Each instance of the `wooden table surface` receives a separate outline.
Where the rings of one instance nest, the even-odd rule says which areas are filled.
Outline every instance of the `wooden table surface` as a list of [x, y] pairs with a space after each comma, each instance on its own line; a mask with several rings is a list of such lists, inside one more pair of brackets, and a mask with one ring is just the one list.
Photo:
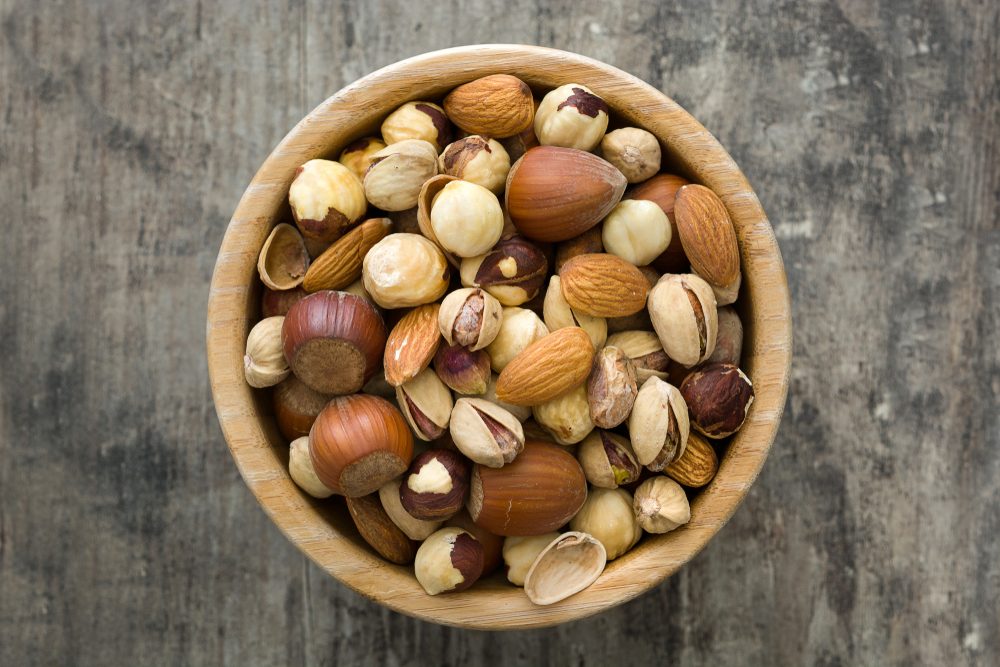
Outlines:
[[[994, 664], [1000, 651], [1000, 116], [1000, 6], [992, 0], [946, 2], [861, 0], [658, 2], [482, 0], [459, 2], [169, 2], [0, 0], [0, 201], [4, 215], [0, 263], [0, 665], [361, 664], [415, 665], [660, 664], [763, 665]], [[370, 603], [320, 573], [275, 529], [244, 486], [222, 439], [208, 389], [204, 339], [208, 283], [226, 222], [258, 164], [301, 116], [341, 86], [385, 64], [428, 50], [473, 42], [530, 42], [580, 52], [632, 72], [673, 96], [714, 132], [744, 168], [771, 217], [785, 257], [795, 313], [795, 359], [786, 415], [770, 459], [742, 509], [702, 554], [656, 591], [609, 613], [551, 630], [506, 634], [464, 632], [404, 618]]]

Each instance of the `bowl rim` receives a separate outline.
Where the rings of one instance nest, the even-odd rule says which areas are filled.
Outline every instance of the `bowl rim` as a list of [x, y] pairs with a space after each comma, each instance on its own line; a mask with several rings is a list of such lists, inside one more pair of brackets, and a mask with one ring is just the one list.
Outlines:
[[[756, 195], [731, 156], [701, 124], [665, 94], [629, 73], [582, 55], [544, 47], [508, 44], [490, 44], [443, 49], [398, 61], [357, 80], [323, 101], [291, 130], [265, 160], [244, 192], [227, 228], [214, 269], [209, 296], [206, 340], [211, 389], [224, 438], [245, 482], [277, 527], [310, 559], [341, 582], [371, 600], [417, 618], [453, 626], [489, 630], [543, 627], [581, 618], [626, 602], [658, 585], [699, 552], [735, 512], [760, 472], [776, 434], [787, 395], [791, 360], [791, 306], [786, 276], [776, 238]], [[323, 508], [293, 485], [277, 445], [275, 428], [260, 417], [257, 400], [243, 378], [243, 351], [258, 290], [255, 286], [257, 253], [276, 219], [287, 213], [286, 194], [296, 167], [309, 159], [332, 155], [350, 140], [377, 127], [378, 119], [401, 102], [443, 92], [461, 83], [492, 73], [513, 73], [534, 86], [553, 87], [562, 83], [581, 82], [606, 99], [620, 116], [656, 134], [679, 168], [714, 190], [726, 205], [737, 229], [744, 280], [741, 296], [751, 317], [745, 321], [744, 368], [754, 382], [756, 397], [743, 428], [732, 440], [715, 479], [694, 498], [691, 523], [664, 536], [648, 539], [612, 564], [594, 585], [562, 602], [541, 608], [531, 604], [519, 589], [489, 580], [455, 596], [426, 596], [407, 568], [386, 563], [328, 521]]]

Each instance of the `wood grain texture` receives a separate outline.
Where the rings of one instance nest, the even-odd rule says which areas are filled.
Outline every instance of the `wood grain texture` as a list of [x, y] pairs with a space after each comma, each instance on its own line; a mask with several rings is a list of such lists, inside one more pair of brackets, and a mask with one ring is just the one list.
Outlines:
[[[328, 5], [308, 0], [279, 3], [46, 3], [0, 0], [0, 200], [5, 206], [0, 312], [0, 664], [606, 664], [627, 654], [633, 663], [989, 665], [1000, 651], [1000, 543], [996, 537], [1000, 510], [1000, 353], [995, 341], [1000, 290], [998, 16], [996, 3], [824, 0], [789, 3], [725, 0], [682, 4], [470, 0], [462, 6], [391, 2]], [[609, 612], [554, 629], [500, 634], [456, 630], [395, 614], [342, 587], [302, 556], [259, 510], [225, 448], [211, 401], [203, 342], [208, 282], [231, 211], [259, 164], [293, 125], [328, 95], [370, 71], [412, 55], [473, 40], [543, 44], [587, 54], [633, 73], [677, 100], [717, 136], [750, 178], [776, 229], [792, 292], [796, 358], [786, 412], [767, 464], [740, 510], [700, 555], [652, 592]]]

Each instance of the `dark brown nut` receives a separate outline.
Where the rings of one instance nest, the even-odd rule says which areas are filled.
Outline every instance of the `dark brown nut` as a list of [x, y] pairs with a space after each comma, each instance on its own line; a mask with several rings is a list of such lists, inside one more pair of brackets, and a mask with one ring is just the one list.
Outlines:
[[307, 162], [298, 168], [289, 189], [289, 202], [296, 225], [305, 237], [328, 243], [339, 237], [344, 230], [363, 216], [367, 207], [364, 188], [356, 175], [348, 168], [338, 162], [316, 159]]
[[482, 576], [486, 576], [498, 568], [504, 562], [502, 553], [504, 542], [504, 538], [494, 534], [475, 524], [465, 508], [464, 509], [447, 521], [447, 526], [459, 528], [468, 532], [482, 545], [484, 552], [484, 563]]
[[708, 359], [715, 350], [718, 327], [716, 301], [710, 285], [695, 274], [669, 274], [663, 276], [650, 292], [648, 301], [651, 320], [664, 350], [670, 358], [688, 367], [698, 365]]
[[486, 391], [491, 374], [490, 359], [485, 350], [472, 351], [460, 345], [441, 345], [436, 352], [433, 363], [435, 371], [440, 379], [450, 388], [457, 393], [465, 395], [478, 395]]
[[463, 345], [474, 351], [486, 348], [496, 337], [500, 330], [503, 314], [503, 307], [496, 298], [479, 288], [462, 288], [451, 293], [443, 300], [438, 317], [440, 331], [449, 345], [454, 344]]
[[692, 427], [709, 438], [720, 439], [729, 436], [740, 429], [754, 400], [754, 391], [751, 381], [737, 366], [730, 364], [712, 363], [694, 370], [682, 383], [680, 391], [688, 407]]
[[617, 426], [625, 421], [630, 413], [638, 391], [635, 367], [626, 354], [619, 348], [612, 346], [605, 346], [595, 356], [591, 372], [587, 385], [587, 393], [591, 419], [597, 427], [608, 429]]
[[480, 398], [460, 398], [456, 403], [451, 416], [450, 424], [452, 437], [457, 448], [470, 459], [475, 462], [490, 467], [498, 468], [514, 460], [524, 447], [525, 437], [521, 423], [513, 414], [496, 404]]
[[427, 521], [446, 520], [458, 512], [464, 506], [469, 487], [471, 464], [460, 453], [447, 449], [430, 449], [416, 456], [404, 476], [399, 490], [401, 504], [408, 513], [415, 518]]
[[558, 244], [556, 248], [555, 261], [555, 272], [558, 273], [564, 263], [576, 256], [587, 254], [604, 253], [604, 248], [602, 237], [602, 230], [600, 226], [594, 226], [576, 237]]
[[381, 133], [386, 143], [392, 144], [407, 140], [422, 140], [433, 144], [437, 151], [441, 151], [451, 140], [453, 130], [446, 114], [442, 108], [435, 104], [424, 101], [415, 101], [404, 104], [389, 115], [382, 124]]
[[715, 352], [709, 357], [708, 362], [727, 363], [739, 366], [741, 360], [743, 336], [743, 328], [739, 316], [733, 308], [726, 306], [718, 309], [718, 331]]
[[418, 438], [427, 441], [435, 440], [442, 435], [448, 426], [452, 408], [452, 397], [450, 392], [432, 369], [425, 368], [412, 379], [397, 387], [396, 392], [397, 401], [403, 414]]
[[261, 303], [261, 310], [263, 318], [286, 315], [291, 306], [309, 295], [305, 290], [300, 287], [289, 290], [274, 290], [264, 287]]
[[342, 151], [338, 160], [342, 164], [348, 168], [361, 180], [371, 163], [373, 155], [387, 146], [380, 138], [372, 137], [365, 137], [349, 143]]
[[535, 133], [542, 146], [558, 146], [588, 151], [595, 149], [604, 137], [609, 120], [607, 104], [587, 87], [579, 84], [571, 83], [556, 88], [545, 95], [535, 114], [534, 125]]
[[417, 550], [414, 542], [409, 539], [403, 531], [394, 524], [382, 506], [377, 493], [354, 498], [347, 497], [346, 501], [352, 520], [362, 537], [379, 555], [393, 563], [406, 564], [413, 561]]
[[653, 331], [634, 330], [615, 333], [609, 336], [605, 345], [620, 348], [632, 362], [636, 371], [637, 384], [642, 385], [650, 377], [657, 377], [664, 380], [668, 377], [667, 370], [670, 360], [660, 343], [659, 339]]
[[661, 163], [661, 150], [658, 140], [652, 133], [639, 128], [629, 127], [615, 130], [606, 134], [601, 142], [601, 153], [604, 158], [619, 169], [626, 177], [631, 184], [643, 182], [652, 177], [659, 171]]
[[500, 240], [487, 254], [464, 259], [460, 269], [462, 284], [467, 287], [482, 287], [505, 306], [515, 306], [525, 303], [536, 296], [544, 284], [548, 266], [547, 260], [541, 249], [519, 236]]
[[658, 473], [682, 456], [687, 442], [690, 427], [687, 407], [679, 390], [656, 377], [651, 377], [641, 386], [628, 422], [628, 428], [633, 448], [639, 463]]
[[459, 528], [447, 527], [439, 530], [426, 539], [417, 551], [414, 565], [415, 575], [419, 583], [429, 595], [465, 590], [478, 580], [482, 574], [484, 566], [484, 553], [482, 545], [468, 532]]
[[316, 392], [296, 377], [292, 375], [275, 387], [273, 397], [275, 418], [280, 432], [289, 441], [308, 435], [310, 430], [318, 415], [330, 400], [332, 396]]
[[642, 469], [628, 440], [615, 434], [601, 430], [596, 430], [586, 437], [581, 444], [577, 455], [588, 481], [594, 486], [602, 488], [615, 488], [638, 481]]
[[502, 145], [495, 140], [476, 135], [472, 135], [448, 145], [439, 158], [439, 172], [477, 184], [497, 194], [503, 191], [511, 164], [508, 154]]

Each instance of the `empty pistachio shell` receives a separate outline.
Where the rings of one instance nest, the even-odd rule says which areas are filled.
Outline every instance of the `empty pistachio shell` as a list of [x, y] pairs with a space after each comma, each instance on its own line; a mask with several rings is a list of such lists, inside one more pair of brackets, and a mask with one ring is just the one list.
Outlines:
[[284, 223], [276, 225], [266, 240], [258, 258], [257, 268], [262, 282], [268, 287], [275, 290], [287, 290], [295, 288], [302, 283], [310, 262], [308, 251], [301, 235], [295, 227]]
[[538, 556], [525, 577], [524, 588], [526, 594], [532, 602], [538, 605], [546, 605], [561, 601], [585, 589], [597, 580], [606, 566], [607, 554], [604, 545], [592, 536], [583, 532], [571, 531], [561, 535], [551, 542]]

